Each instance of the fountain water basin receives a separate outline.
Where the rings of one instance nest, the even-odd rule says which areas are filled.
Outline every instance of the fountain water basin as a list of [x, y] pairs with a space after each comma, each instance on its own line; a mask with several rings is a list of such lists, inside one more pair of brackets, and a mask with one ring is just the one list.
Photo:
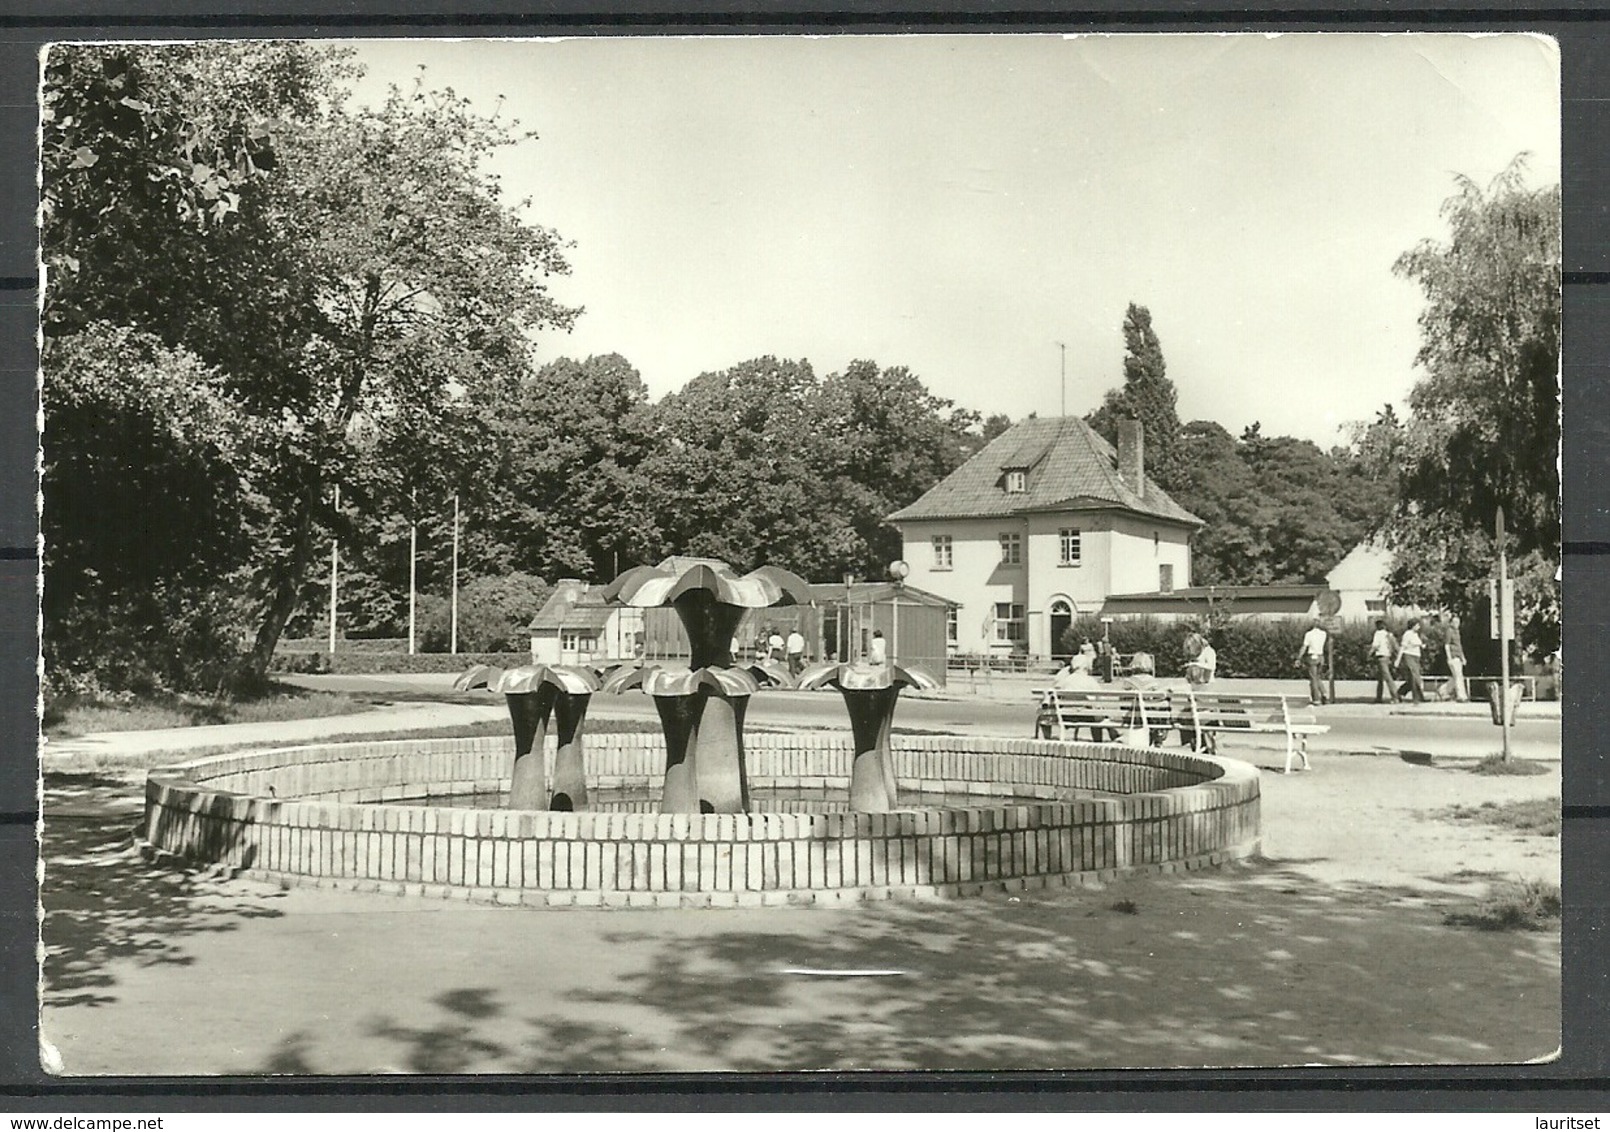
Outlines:
[[[981, 738], [892, 737], [889, 758], [903, 789], [916, 799], [942, 793], [951, 804], [867, 813], [633, 813], [471, 808], [425, 804], [425, 795], [505, 793], [511, 785], [513, 738], [426, 739], [268, 749], [213, 756], [149, 772], [144, 838], [159, 853], [282, 882], [543, 906], [713, 906], [833, 903], [898, 896], [948, 896], [1102, 882], [1138, 872], [1210, 867], [1255, 852], [1259, 837], [1259, 772], [1247, 764], [1180, 751], [1103, 744]], [[752, 787], [848, 794], [859, 745], [849, 733], [823, 731], [746, 737], [746, 774]], [[586, 778], [595, 789], [662, 790], [668, 754], [661, 735], [589, 734], [585, 750]], [[551, 734], [541, 755], [550, 782], [561, 743]]]

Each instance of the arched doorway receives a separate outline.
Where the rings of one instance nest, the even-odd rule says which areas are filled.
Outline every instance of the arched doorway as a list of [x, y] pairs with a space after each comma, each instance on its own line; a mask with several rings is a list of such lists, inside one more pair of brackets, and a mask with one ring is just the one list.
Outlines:
[[1053, 657], [1067, 656], [1067, 650], [1063, 647], [1062, 638], [1074, 621], [1075, 609], [1071, 600], [1064, 597], [1054, 597], [1049, 604], [1049, 627], [1050, 631], [1048, 651]]

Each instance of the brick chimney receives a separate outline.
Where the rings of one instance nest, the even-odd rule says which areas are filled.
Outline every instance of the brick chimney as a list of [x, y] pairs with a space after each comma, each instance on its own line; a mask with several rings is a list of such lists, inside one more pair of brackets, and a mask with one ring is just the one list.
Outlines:
[[1140, 420], [1124, 419], [1118, 422], [1117, 466], [1120, 479], [1139, 496], [1145, 497], [1144, 452], [1144, 432]]

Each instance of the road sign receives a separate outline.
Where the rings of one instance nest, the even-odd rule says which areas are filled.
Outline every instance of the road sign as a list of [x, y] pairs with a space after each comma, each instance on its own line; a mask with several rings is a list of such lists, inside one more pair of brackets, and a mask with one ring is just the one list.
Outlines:
[[1514, 579], [1504, 579], [1502, 610], [1503, 623], [1500, 625], [1500, 603], [1498, 597], [1498, 580], [1489, 580], [1490, 634], [1492, 639], [1513, 639], [1515, 635], [1514, 622]]
[[1327, 618], [1333, 617], [1339, 612], [1342, 602], [1341, 595], [1334, 590], [1326, 589], [1319, 594], [1317, 600], [1317, 608], [1320, 615]]

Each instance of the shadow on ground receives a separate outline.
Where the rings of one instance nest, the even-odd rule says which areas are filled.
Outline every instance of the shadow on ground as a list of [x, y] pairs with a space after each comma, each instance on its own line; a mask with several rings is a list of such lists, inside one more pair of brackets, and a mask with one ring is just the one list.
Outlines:
[[116, 960], [129, 960], [143, 966], [188, 964], [192, 961], [183, 944], [187, 935], [236, 930], [252, 918], [279, 916], [278, 911], [262, 908], [262, 895], [247, 903], [201, 874], [148, 864], [139, 855], [135, 840], [144, 800], [126, 779], [89, 773], [47, 773], [44, 777], [45, 821], [42, 848], [46, 870], [41, 896], [45, 912], [42, 934], [45, 946], [43, 1003], [47, 1006], [102, 1005], [116, 1001], [115, 978], [109, 969]]
[[[776, 910], [761, 927], [731, 929], [734, 919], [716, 914], [690, 936], [671, 939], [657, 929], [654, 913], [611, 915], [596, 946], [644, 957], [636, 970], [569, 989], [543, 1011], [524, 1010], [522, 987], [471, 982], [434, 996], [429, 1024], [404, 1024], [382, 1013], [368, 1029], [388, 1050], [387, 1068], [410, 1072], [526, 1072], [780, 1071], [830, 1069], [1042, 1069], [1239, 1065], [1508, 1062], [1547, 1055], [1559, 1042], [1558, 934], [1481, 932], [1444, 926], [1443, 915], [1466, 900], [1371, 886], [1317, 888], [1295, 862], [1263, 862], [1222, 873], [1129, 882], [1102, 892], [1063, 892], [918, 905], [889, 903], [836, 911]], [[297, 1034], [269, 1067], [286, 1064], [285, 1053], [309, 1037]]]

